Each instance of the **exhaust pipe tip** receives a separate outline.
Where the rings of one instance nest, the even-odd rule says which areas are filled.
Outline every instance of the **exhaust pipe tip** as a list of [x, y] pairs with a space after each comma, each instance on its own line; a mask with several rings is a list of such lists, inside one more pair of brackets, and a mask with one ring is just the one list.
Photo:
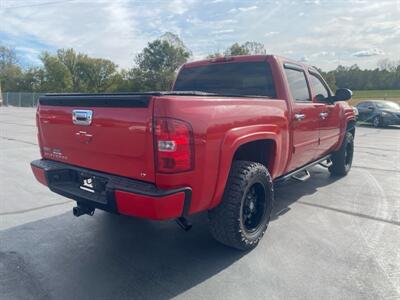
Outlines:
[[90, 207], [79, 205], [75, 207], [73, 207], [72, 211], [74, 216], [77, 217], [82, 216], [80, 215], [86, 214], [92, 216], [93, 216], [95, 209]]
[[77, 217], [81, 216], [82, 214], [81, 209], [80, 211], [79, 207], [73, 207], [72, 211], [74, 216]]

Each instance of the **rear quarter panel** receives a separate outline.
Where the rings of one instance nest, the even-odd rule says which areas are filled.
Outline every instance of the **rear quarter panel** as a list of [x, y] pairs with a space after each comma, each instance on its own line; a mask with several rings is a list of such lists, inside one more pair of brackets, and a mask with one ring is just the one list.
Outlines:
[[191, 186], [193, 191], [190, 213], [198, 212], [212, 207], [218, 204], [222, 195], [235, 151], [241, 144], [260, 139], [273, 139], [276, 143], [276, 150], [273, 167], [270, 171], [273, 177], [281, 175], [288, 157], [289, 141], [286, 100], [251, 98], [188, 97], [164, 96], [154, 101], [154, 117], [172, 117], [189, 122], [193, 128], [195, 148], [195, 166], [193, 171], [175, 174], [163, 174], [157, 173], [155, 180], [158, 187], [165, 188], [173, 188], [183, 186]]

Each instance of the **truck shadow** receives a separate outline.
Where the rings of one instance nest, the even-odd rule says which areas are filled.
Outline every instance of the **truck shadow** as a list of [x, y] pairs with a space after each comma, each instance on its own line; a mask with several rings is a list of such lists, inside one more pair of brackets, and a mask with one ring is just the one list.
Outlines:
[[290, 205], [297, 201], [302, 197], [316, 193], [318, 189], [331, 184], [340, 179], [340, 177], [331, 176], [327, 169], [317, 166], [310, 169], [311, 178], [305, 182], [301, 182], [293, 180], [290, 180], [282, 184], [275, 186], [275, 202], [273, 211], [271, 217], [271, 222], [277, 219], [290, 211]]
[[[194, 228], [188, 233], [184, 232], [173, 222], [153, 222], [108, 214], [103, 212], [98, 212], [92, 217], [84, 216], [76, 219], [69, 213], [16, 227], [0, 232], [0, 259], [0, 273], [6, 279], [0, 282], [0, 291], [5, 290], [10, 299], [27, 299], [37, 294], [40, 298], [67, 299], [164, 299], [179, 295], [225, 270], [224, 278], [229, 278], [231, 271], [233, 278], [237, 277], [238, 269], [230, 267], [248, 253], [236, 251], [214, 241], [208, 231], [206, 214], [200, 214], [193, 217]], [[289, 182], [276, 189], [276, 204], [273, 214], [272, 221], [276, 219], [295, 202], [303, 196], [314, 193], [322, 186], [330, 184], [337, 179], [328, 176], [326, 170], [315, 168], [312, 171], [313, 178], [304, 183]], [[262, 244], [254, 251], [265, 251]], [[18, 269], [14, 264], [18, 260]]]
[[9, 299], [168, 299], [178, 295], [196, 286], [226, 269], [245, 254], [219, 244], [209, 235], [204, 214], [195, 216], [193, 221], [197, 224], [189, 233], [184, 232], [173, 222], [154, 222], [124, 217], [98, 212], [92, 217], [84, 216], [77, 219], [69, 212], [62, 215], [16, 227], [0, 232], [0, 293]]

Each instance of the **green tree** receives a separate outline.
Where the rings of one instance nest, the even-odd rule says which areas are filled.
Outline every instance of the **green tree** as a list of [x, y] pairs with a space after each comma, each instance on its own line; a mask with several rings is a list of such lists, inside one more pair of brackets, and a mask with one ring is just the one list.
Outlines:
[[331, 71], [326, 73], [323, 76], [325, 80], [333, 92], [335, 92], [337, 88], [336, 85], [336, 79], [334, 74], [335, 73]]
[[45, 80], [45, 73], [43, 68], [39, 67], [32, 67], [24, 71], [22, 78], [20, 82], [19, 89], [20, 91], [29, 92], [46, 92], [44, 85], [43, 87]]
[[[127, 70], [118, 70], [117, 65], [110, 60], [90, 57], [86, 54], [78, 53], [71, 49], [59, 49], [55, 55], [45, 52], [40, 55], [42, 66], [27, 68], [20, 67], [15, 49], [0, 45], [0, 87], [3, 92], [33, 91], [38, 92], [89, 92], [165, 90], [169, 88], [174, 79], [177, 69], [190, 58], [191, 53], [177, 35], [170, 33], [166, 33], [158, 39], [150, 43], [136, 56], [134, 68]], [[338, 87], [346, 87], [357, 90], [374, 89], [400, 89], [400, 61], [384, 59], [379, 61], [376, 69], [362, 69], [355, 65], [348, 67], [339, 65], [334, 71], [324, 72], [320, 71], [327, 82], [334, 91]], [[263, 44], [255, 42], [246, 42], [242, 44], [234, 43], [222, 54], [217, 52], [208, 56], [209, 58], [230, 55], [265, 54], [266, 52]]]
[[81, 56], [77, 68], [79, 75], [78, 80], [84, 82], [86, 88], [88, 92], [95, 92], [95, 93], [108, 91], [113, 85], [117, 83], [119, 75], [117, 71], [117, 65], [111, 61], [106, 59], [95, 58], [91, 58], [86, 56]]
[[147, 47], [143, 49], [143, 51], [137, 55], [136, 60], [135, 58], [136, 67], [131, 70], [131, 76], [136, 81], [135, 85], [140, 86], [142, 90], [146, 91], [153, 90], [165, 90], [169, 89], [174, 79], [176, 70], [187, 61], [191, 54], [184, 46], [182, 42], [173, 44], [169, 41], [160, 39], [155, 40], [155, 41], [148, 43]]
[[225, 55], [229, 56], [230, 55], [234, 56], [237, 55], [262, 55], [266, 54], [266, 50], [263, 44], [258, 42], [252, 42], [248, 41], [242, 44], [237, 43], [237, 42], [233, 44], [224, 51], [224, 54], [217, 52], [208, 55], [207, 58], [212, 58], [221, 57]]
[[249, 55], [250, 53], [249, 49], [248, 49], [243, 45], [237, 44], [239, 43], [234, 43], [233, 45], [229, 47], [225, 53], [225, 54], [230, 55]]
[[80, 62], [87, 58], [88, 55], [78, 54], [71, 48], [69, 49], [59, 49], [57, 52], [57, 56], [60, 62], [65, 66], [69, 73], [71, 78], [72, 84], [72, 90], [75, 92], [81, 91], [83, 89], [82, 84], [82, 75], [80, 67]]
[[325, 72], [318, 68], [314, 66], [322, 76], [326, 82], [333, 92], [335, 92], [337, 88], [336, 85], [336, 80], [335, 75], [333, 71]]
[[117, 75], [115, 79], [115, 83], [110, 87], [110, 91], [127, 92], [137, 92], [144, 91], [144, 89], [141, 84], [141, 81], [137, 78], [136, 73], [137, 69], [126, 70], [122, 69]]
[[14, 65], [18, 65], [17, 57], [16, 53], [14, 49], [3, 46], [0, 46], [0, 71], [3, 71], [7, 66]]
[[0, 83], [2, 92], [13, 91], [17, 91], [21, 88], [19, 87], [23, 76], [23, 71], [19, 65], [17, 60], [17, 56], [15, 50], [11, 48], [0, 46]]
[[243, 44], [243, 46], [246, 50], [247, 48], [247, 52], [252, 55], [264, 55], [267, 53], [265, 48], [264, 45], [264, 44], [257, 42], [250, 42], [248, 41]]
[[72, 78], [70, 73], [67, 67], [60, 61], [58, 57], [47, 52], [43, 52], [40, 58], [43, 64], [44, 76], [42, 86], [43, 90], [50, 92], [71, 92], [73, 88], [72, 83]]

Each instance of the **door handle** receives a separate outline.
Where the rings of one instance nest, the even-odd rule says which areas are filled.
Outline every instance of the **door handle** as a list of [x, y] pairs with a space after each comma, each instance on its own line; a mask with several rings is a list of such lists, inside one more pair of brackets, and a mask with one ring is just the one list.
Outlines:
[[326, 119], [328, 117], [328, 113], [326, 112], [321, 112], [320, 115], [321, 120], [322, 119]]
[[91, 110], [73, 110], [72, 113], [72, 118], [73, 124], [80, 125], [90, 125], [92, 121], [93, 113], [93, 111]]
[[298, 114], [300, 113], [294, 115], [295, 120], [300, 121], [305, 119], [305, 115], [303, 114]]

